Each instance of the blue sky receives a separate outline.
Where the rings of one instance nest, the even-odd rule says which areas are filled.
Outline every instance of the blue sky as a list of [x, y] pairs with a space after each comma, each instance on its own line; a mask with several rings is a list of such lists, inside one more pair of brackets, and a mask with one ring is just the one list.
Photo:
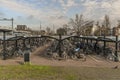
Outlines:
[[[111, 22], [113, 22], [114, 25], [116, 21], [120, 19], [120, 0], [0, 0], [0, 18], [14, 18], [14, 26], [15, 28], [17, 24], [24, 24], [34, 29], [38, 29], [41, 21], [42, 25], [43, 30], [44, 29], [48, 26], [51, 27], [54, 23], [55, 27], [55, 28], [62, 27], [62, 25], [68, 23], [70, 19], [70, 18], [74, 18], [75, 14], [83, 14], [84, 18], [87, 19], [97, 20], [101, 21], [104, 19], [104, 15], [107, 14], [110, 16]], [[8, 22], [2, 22], [4, 21], [0, 22], [0, 25], [9, 26], [11, 26], [12, 25]]]

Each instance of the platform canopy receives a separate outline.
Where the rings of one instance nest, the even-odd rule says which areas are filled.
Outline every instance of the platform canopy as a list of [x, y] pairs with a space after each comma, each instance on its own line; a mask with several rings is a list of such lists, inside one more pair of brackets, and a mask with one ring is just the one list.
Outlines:
[[22, 36], [18, 36], [16, 37], [12, 37], [6, 40], [11, 41], [17, 40], [24, 39], [26, 38]]

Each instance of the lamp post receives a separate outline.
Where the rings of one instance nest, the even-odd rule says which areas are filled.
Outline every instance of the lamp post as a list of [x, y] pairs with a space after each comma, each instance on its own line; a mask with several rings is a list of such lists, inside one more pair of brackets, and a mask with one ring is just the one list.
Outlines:
[[15, 19], [11, 18], [12, 19], [2, 18], [4, 19], [0, 19], [0, 21], [11, 21], [12, 23], [12, 31], [13, 29], [13, 20]]

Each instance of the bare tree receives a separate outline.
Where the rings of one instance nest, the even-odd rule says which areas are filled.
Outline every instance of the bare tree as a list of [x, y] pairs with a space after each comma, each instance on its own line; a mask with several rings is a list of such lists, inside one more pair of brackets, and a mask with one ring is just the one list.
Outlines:
[[67, 35], [68, 30], [68, 26], [69, 28], [68, 24], [64, 24], [63, 27], [63, 28], [66, 32]]
[[51, 31], [51, 30], [48, 26], [46, 29], [47, 34], [50, 35]]
[[64, 28], [61, 28], [57, 29], [57, 34], [60, 35], [66, 35], [67, 32], [66, 31]]
[[118, 20], [118, 24], [117, 27], [120, 27], [120, 20]]
[[93, 21], [87, 21], [86, 19], [86, 22], [83, 18], [83, 17], [82, 13], [80, 16], [77, 14], [76, 14], [75, 19], [70, 19], [70, 23], [72, 26], [74, 30], [78, 36], [82, 35], [86, 35], [86, 30], [89, 34], [89, 30], [91, 30], [89, 28], [93, 25]]
[[108, 15], [105, 15], [104, 25], [106, 28], [110, 28], [111, 27], [110, 20]]
[[105, 29], [103, 29], [104, 31], [104, 35], [109, 35], [110, 33], [111, 28], [110, 30], [111, 27], [110, 20], [108, 15], [105, 15], [104, 22], [103, 23], [103, 27], [101, 27]]
[[77, 13], [75, 19], [70, 19], [70, 23], [73, 27], [77, 35], [80, 35], [80, 29], [82, 25], [83, 21], [83, 15], [81, 13], [80, 17]]

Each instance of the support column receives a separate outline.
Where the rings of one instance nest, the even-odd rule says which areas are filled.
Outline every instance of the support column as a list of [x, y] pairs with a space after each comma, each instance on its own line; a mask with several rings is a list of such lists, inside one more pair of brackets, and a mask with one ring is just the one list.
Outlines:
[[120, 61], [118, 59], [118, 36], [116, 36], [115, 49], [115, 62], [116, 62]]
[[86, 39], [87, 43], [88, 46], [88, 39]]
[[3, 60], [7, 59], [6, 58], [6, 53], [7, 55], [6, 50], [6, 40], [5, 42], [6, 38], [6, 35], [4, 31], [3, 33]]
[[[15, 43], [15, 47], [17, 50], [18, 46], [18, 41], [16, 39]], [[17, 35], [15, 35], [16, 37], [17, 39]]]
[[31, 46], [31, 39], [29, 37], [29, 43]]
[[23, 39], [23, 47], [25, 51], [26, 46], [25, 42], [26, 40], [27, 39]]
[[105, 40], [106, 36], [104, 34], [104, 56], [105, 54], [106, 42]]

